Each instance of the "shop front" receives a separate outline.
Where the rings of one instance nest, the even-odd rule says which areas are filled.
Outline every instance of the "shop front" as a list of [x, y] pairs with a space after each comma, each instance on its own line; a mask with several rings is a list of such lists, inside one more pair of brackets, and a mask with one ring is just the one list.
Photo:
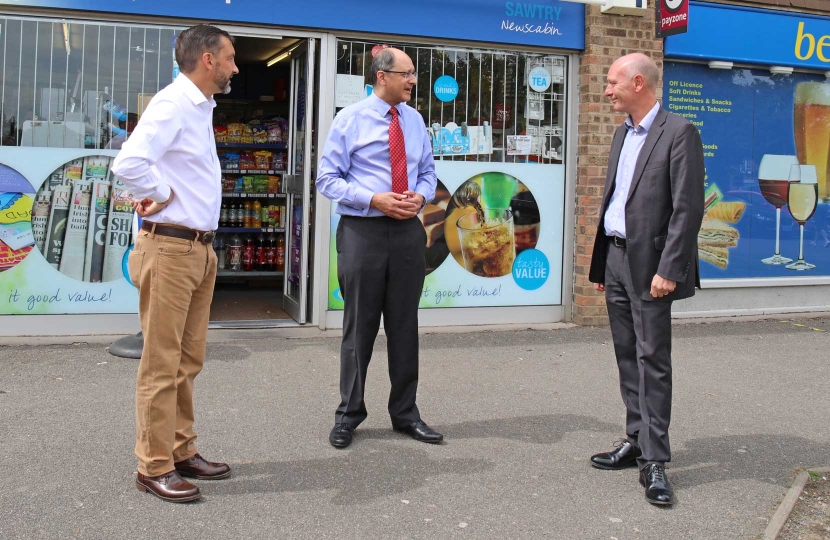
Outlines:
[[830, 17], [699, 2], [691, 2], [689, 33], [666, 38], [664, 72], [663, 103], [668, 109], [689, 119], [699, 128], [704, 145], [706, 169], [706, 214], [698, 239], [703, 289], [697, 296], [676, 306], [676, 315], [755, 314], [830, 310], [830, 162]]
[[178, 75], [174, 52], [176, 35], [192, 23], [193, 12], [236, 35], [238, 74], [229, 95], [217, 97], [213, 128], [223, 172], [223, 205], [216, 243], [220, 266], [211, 317], [211, 327], [263, 327], [303, 324], [337, 328], [343, 303], [337, 286], [333, 234], [338, 219], [327, 199], [315, 197], [314, 180], [319, 150], [336, 111], [372, 92], [367, 70], [374, 52], [393, 45], [409, 53], [418, 69], [418, 87], [410, 105], [420, 111], [432, 141], [439, 181], [438, 195], [421, 216], [427, 235], [427, 278], [421, 304], [423, 325], [560, 321], [570, 297], [569, 236], [572, 220], [573, 145], [576, 65], [584, 37], [584, 7], [554, 0], [542, 3], [486, 2], [472, 10], [463, 2], [430, 2], [417, 8], [393, 2], [379, 25], [374, 2], [353, 2], [349, 11], [330, 0], [265, 8], [247, 1], [204, 4], [79, 1], [49, 1], [0, 3], [0, 117], [3, 121], [0, 148], [0, 335], [123, 333], [137, 330], [137, 295], [124, 268], [136, 223], [125, 190], [108, 168], [152, 97]]

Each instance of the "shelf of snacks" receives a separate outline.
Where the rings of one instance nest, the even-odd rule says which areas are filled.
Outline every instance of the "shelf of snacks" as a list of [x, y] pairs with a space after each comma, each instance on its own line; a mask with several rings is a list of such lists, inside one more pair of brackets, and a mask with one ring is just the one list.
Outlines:
[[222, 195], [223, 198], [284, 198], [288, 195], [282, 193], [231, 193], [223, 192]]
[[283, 143], [264, 144], [252, 143], [218, 143], [217, 141], [216, 146], [220, 149], [252, 149], [250, 148], [273, 150], [287, 150], [287, 144]]
[[222, 169], [222, 174], [239, 174], [243, 175], [247, 174], [260, 175], [268, 175], [285, 174], [286, 170], [276, 169], [269, 170], [267, 169]]
[[240, 233], [244, 234], [261, 233], [284, 233], [286, 229], [282, 228], [265, 227], [259, 228], [247, 227], [218, 227], [215, 232], [218, 233]]
[[234, 270], [218, 270], [216, 276], [219, 277], [236, 277], [240, 278], [263, 277], [279, 277], [284, 276], [284, 271], [260, 271], [252, 270], [254, 271]]

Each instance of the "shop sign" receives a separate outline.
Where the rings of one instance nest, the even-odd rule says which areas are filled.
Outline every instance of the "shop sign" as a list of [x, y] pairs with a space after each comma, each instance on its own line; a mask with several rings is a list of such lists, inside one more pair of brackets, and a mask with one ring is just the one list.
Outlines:
[[706, 65], [666, 61], [664, 68], [664, 108], [686, 118], [699, 129], [703, 144], [705, 167], [705, 215], [698, 237], [701, 277], [707, 279], [781, 278], [813, 277], [830, 279], [830, 162], [827, 149], [830, 138], [830, 85], [822, 74], [795, 73], [785, 77], [771, 74], [767, 69], [714, 70]]
[[[665, 58], [683, 58], [703, 61], [718, 60], [757, 65], [775, 65], [817, 69], [824, 71], [830, 70], [830, 17], [799, 13], [691, 1], [689, 10], [695, 21], [686, 33], [667, 37], [665, 44]], [[765, 35], [765, 39], [757, 38]]]
[[667, 36], [679, 34], [687, 32], [688, 28], [689, 8], [689, 0], [659, 0], [658, 4], [658, 15], [657, 32], [658, 36]]
[[[425, 261], [427, 272], [419, 306], [423, 308], [440, 308], [539, 305], [558, 305], [562, 302], [561, 287], [563, 267], [564, 165], [436, 161], [436, 173], [439, 179], [435, 199], [427, 205], [419, 216], [427, 234]], [[337, 277], [336, 231], [339, 221], [335, 206], [332, 210], [328, 307], [332, 310], [344, 309]], [[475, 208], [476, 202], [481, 209], [481, 215]]]
[[443, 102], [450, 102], [456, 99], [459, 93], [459, 86], [457, 81], [452, 76], [444, 75], [437, 79], [434, 84], [434, 93], [439, 100]]
[[528, 83], [531, 89], [537, 92], [545, 92], [551, 86], [551, 75], [548, 70], [541, 66], [536, 66], [529, 71], [528, 78]]
[[472, 2], [468, 0], [422, 0], [418, 2], [392, 1], [383, 4], [383, 21], [380, 26], [376, 17], [366, 15], [377, 13], [379, 4], [374, 0], [308, 0], [300, 2], [280, 2], [264, 3], [258, 0], [214, 0], [207, 2], [195, 0], [162, 1], [158, 0], [17, 0], [0, 0], [0, 4], [12, 4], [19, 7], [70, 9], [81, 11], [129, 14], [156, 17], [179, 17], [190, 18], [198, 11], [200, 19], [230, 24], [238, 22], [267, 26], [278, 25], [282, 28], [292, 27], [364, 32], [382, 32], [387, 35], [466, 40], [582, 50], [584, 46], [585, 26], [585, 6], [577, 3], [546, 0]]
[[125, 262], [132, 244], [134, 213], [124, 186], [113, 181], [108, 169], [117, 151], [49, 148], [0, 147], [0, 292], [0, 314], [65, 314], [136, 313], [138, 308], [137, 291], [128, 280]]

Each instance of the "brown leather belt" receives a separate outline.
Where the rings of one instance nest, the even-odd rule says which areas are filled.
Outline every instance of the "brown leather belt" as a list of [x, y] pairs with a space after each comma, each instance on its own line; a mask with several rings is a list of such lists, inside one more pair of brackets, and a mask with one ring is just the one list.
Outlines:
[[206, 244], [212, 244], [215, 237], [215, 231], [198, 231], [193, 229], [171, 226], [145, 221], [143, 221], [141, 229], [150, 233], [165, 236], [189, 240]]

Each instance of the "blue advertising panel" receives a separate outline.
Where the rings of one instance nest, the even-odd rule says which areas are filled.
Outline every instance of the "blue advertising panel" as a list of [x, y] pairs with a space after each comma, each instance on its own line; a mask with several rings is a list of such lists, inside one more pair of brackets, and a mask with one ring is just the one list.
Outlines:
[[696, 2], [690, 2], [688, 33], [667, 37], [665, 43], [665, 57], [731, 61], [766, 65], [775, 65], [816, 68], [826, 70], [830, 69], [830, 18], [806, 14]]
[[664, 68], [664, 107], [687, 118], [700, 129], [704, 146], [706, 170], [707, 212], [698, 239], [702, 279], [813, 276], [830, 276], [830, 185], [828, 181], [828, 154], [830, 150], [830, 84], [822, 77], [807, 74], [771, 75], [769, 71], [748, 69], [716, 70], [704, 65], [666, 61]]
[[255, 0], [0, 0], [0, 4], [133, 14], [139, 15], [181, 17], [226, 22], [239, 22], [337, 30], [365, 31], [399, 35], [411, 35], [584, 50], [584, 5], [556, 0], [533, 0], [526, 2], [495, 0], [422, 0], [418, 2], [391, 1], [380, 4], [372, 0], [309, 0], [304, 2], [283, 0], [268, 2]]

